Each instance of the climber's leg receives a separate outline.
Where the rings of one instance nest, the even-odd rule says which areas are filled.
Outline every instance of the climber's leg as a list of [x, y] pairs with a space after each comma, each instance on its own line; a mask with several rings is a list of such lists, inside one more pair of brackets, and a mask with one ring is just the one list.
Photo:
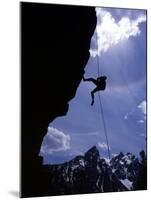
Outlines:
[[96, 87], [91, 93], [92, 100], [91, 105], [91, 107], [94, 103], [94, 93], [95, 93], [100, 90]]

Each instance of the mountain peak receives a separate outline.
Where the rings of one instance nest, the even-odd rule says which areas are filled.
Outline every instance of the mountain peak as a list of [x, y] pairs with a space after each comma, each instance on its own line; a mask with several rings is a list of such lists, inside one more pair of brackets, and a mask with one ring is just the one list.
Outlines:
[[93, 153], [97, 152], [99, 153], [99, 152], [96, 146], [94, 145], [93, 147], [88, 150], [85, 154], [95, 152]]
[[125, 154], [121, 153], [112, 159], [110, 163], [106, 162], [106, 160], [100, 157], [99, 152], [96, 146], [93, 146], [83, 155], [76, 156], [75, 158], [70, 161], [63, 164], [62, 165], [50, 166], [50, 173], [51, 177], [50, 182], [50, 188], [54, 188], [59, 194], [66, 194], [67, 191], [70, 194], [76, 194], [74, 193], [80, 194], [85, 193], [122, 191], [135, 190], [143, 188], [146, 189], [146, 180], [143, 184], [141, 181], [146, 179], [142, 176], [146, 173], [142, 170], [145, 170], [145, 160], [140, 163], [135, 159], [133, 159], [132, 153]]
[[89, 160], [96, 160], [100, 157], [99, 152], [96, 146], [93, 146], [92, 148], [88, 150], [85, 154], [85, 158]]

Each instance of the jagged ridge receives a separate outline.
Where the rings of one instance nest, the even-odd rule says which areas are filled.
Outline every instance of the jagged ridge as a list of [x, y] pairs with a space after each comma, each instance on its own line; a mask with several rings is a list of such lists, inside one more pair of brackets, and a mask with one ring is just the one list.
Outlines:
[[59, 165], [49, 165], [50, 173], [50, 186], [51, 194], [55, 195], [62, 194], [73, 194], [105, 192], [109, 192], [124, 191], [141, 189], [143, 188], [137, 188], [137, 182], [139, 178], [140, 171], [144, 163], [130, 153], [125, 154], [121, 153], [113, 158], [108, 162], [103, 158], [100, 157], [98, 149], [94, 146], [82, 156], [82, 155], [77, 156], [70, 161]]

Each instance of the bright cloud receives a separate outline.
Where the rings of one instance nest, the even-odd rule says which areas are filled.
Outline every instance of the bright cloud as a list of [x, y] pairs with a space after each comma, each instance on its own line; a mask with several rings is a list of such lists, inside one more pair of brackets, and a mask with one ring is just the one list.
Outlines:
[[139, 109], [141, 109], [145, 116], [146, 114], [146, 101], [144, 99], [138, 106]]
[[51, 154], [55, 152], [65, 151], [69, 149], [70, 149], [70, 136], [65, 134], [57, 129], [52, 127], [48, 127], [48, 130], [46, 135], [43, 140], [41, 148], [40, 153], [44, 154], [48, 155], [46, 154]]
[[139, 120], [136, 122], [140, 123], [144, 123], [144, 120]]
[[146, 108], [146, 101], [144, 100], [142, 101], [140, 101], [142, 102], [138, 104], [136, 108], [135, 108], [130, 112], [125, 115], [124, 118], [126, 120], [130, 117], [134, 117], [136, 115], [140, 115], [141, 113], [141, 118], [135, 121], [138, 123], [145, 123], [146, 117], [146, 111], [147, 113]]
[[103, 150], [107, 150], [108, 148], [106, 143], [105, 142], [99, 143], [101, 142], [98, 142], [98, 146]]
[[[98, 41], [97, 42], [98, 48], [96, 49], [90, 49], [90, 53], [92, 57], [94, 57], [103, 53], [105, 53], [108, 49], [117, 44], [121, 41], [124, 40], [128, 39], [128, 38], [133, 36], [134, 37], [140, 34], [141, 32], [139, 26], [141, 23], [146, 21], [146, 17], [145, 15], [141, 15], [139, 16], [134, 20], [130, 19], [128, 16], [122, 17], [117, 23], [111, 13], [101, 8], [96, 8], [97, 22], [96, 30], [97, 38]], [[95, 35], [92, 37], [96, 37]]]

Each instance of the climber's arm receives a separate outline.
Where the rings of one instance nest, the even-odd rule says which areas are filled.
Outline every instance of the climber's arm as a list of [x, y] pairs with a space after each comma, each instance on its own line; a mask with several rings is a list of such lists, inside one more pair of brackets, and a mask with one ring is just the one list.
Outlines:
[[96, 80], [93, 78], [85, 78], [83, 75], [83, 81], [88, 81], [92, 82], [96, 85], [97, 84], [97, 80]]

